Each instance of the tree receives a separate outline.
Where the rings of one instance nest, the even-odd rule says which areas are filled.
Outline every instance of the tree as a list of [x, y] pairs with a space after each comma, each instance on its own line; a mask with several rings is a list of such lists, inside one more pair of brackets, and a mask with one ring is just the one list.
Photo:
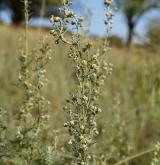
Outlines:
[[158, 0], [118, 0], [116, 1], [118, 5], [122, 10], [125, 16], [128, 28], [128, 32], [127, 47], [130, 48], [133, 37], [134, 31], [135, 28], [141, 18], [145, 13], [154, 8], [158, 8], [160, 5], [160, 1]]
[[150, 23], [147, 35], [150, 41], [150, 45], [153, 50], [155, 50], [159, 47], [160, 43], [160, 20], [156, 21], [158, 20], [152, 20], [152, 22]]
[[[0, 7], [1, 9], [3, 5], [3, 10], [6, 6], [7, 7], [11, 10], [12, 14], [12, 22], [15, 24], [21, 24], [23, 22], [24, 18], [24, 5], [22, 0], [0, 0]], [[58, 15], [59, 13], [58, 8], [59, 8], [62, 1], [63, 0], [45, 0], [46, 4], [46, 9], [44, 13], [45, 18], [46, 17], [52, 14]], [[39, 17], [40, 15], [41, 6], [42, 6], [44, 0], [30, 0], [30, 12], [33, 18], [34, 17]]]

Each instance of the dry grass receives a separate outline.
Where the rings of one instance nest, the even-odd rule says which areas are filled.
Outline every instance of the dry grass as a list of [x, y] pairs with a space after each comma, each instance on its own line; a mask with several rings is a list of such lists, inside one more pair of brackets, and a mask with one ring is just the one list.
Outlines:
[[[114, 64], [113, 75], [109, 77], [102, 92], [101, 101], [102, 108], [104, 109], [103, 113], [99, 116], [99, 129], [101, 133], [98, 138], [99, 147], [96, 152], [105, 153], [105, 142], [106, 136], [105, 136], [108, 126], [107, 121], [111, 120], [111, 113], [113, 101], [118, 92], [120, 103], [119, 108], [121, 111], [122, 120], [126, 121], [128, 130], [129, 140], [133, 146], [133, 152], [137, 152], [142, 149], [150, 148], [159, 137], [160, 131], [159, 121], [160, 117], [159, 106], [160, 108], [160, 62], [159, 64], [160, 59], [159, 52], [153, 54], [152, 53], [142, 49], [134, 49], [130, 55], [128, 53], [124, 48], [120, 49], [114, 48], [111, 53], [110, 60]], [[23, 33], [23, 29], [19, 28], [15, 28], [8, 26], [0, 25], [0, 37], [1, 35], [0, 45], [0, 103], [6, 106], [10, 111], [10, 120], [12, 120], [12, 115], [15, 109], [21, 102], [21, 93], [14, 84], [16, 84], [17, 80], [18, 60], [19, 40]], [[53, 52], [52, 53], [54, 57], [47, 68], [49, 83], [47, 87], [45, 88], [44, 93], [51, 103], [51, 123], [52, 129], [60, 129], [64, 133], [63, 127], [64, 117], [65, 117], [61, 111], [69, 92], [73, 85], [74, 79], [70, 72], [72, 65], [65, 57], [64, 52], [68, 49], [61, 45], [54, 47], [53, 41], [50, 36], [48, 40], [52, 48]], [[30, 29], [29, 35], [30, 45], [30, 49], [36, 46], [42, 35], [48, 35], [48, 31], [41, 31], [41, 35], [36, 29]], [[136, 165], [142, 164], [145, 165], [150, 165], [149, 161], [145, 156], [136, 163]], [[66, 139], [63, 133], [59, 136], [62, 137], [59, 144], [62, 144]]]

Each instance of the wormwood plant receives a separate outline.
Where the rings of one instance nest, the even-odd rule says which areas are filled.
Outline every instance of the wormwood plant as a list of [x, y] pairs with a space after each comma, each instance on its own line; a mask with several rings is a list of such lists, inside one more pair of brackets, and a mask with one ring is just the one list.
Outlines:
[[160, 143], [158, 142], [155, 146], [154, 156], [151, 162], [151, 165], [159, 165], [160, 163]]
[[7, 115], [7, 110], [3, 107], [0, 106], [0, 164], [4, 163], [2, 162], [2, 158], [6, 153], [7, 140], [6, 139], [6, 131], [8, 126], [7, 125], [7, 117], [8, 113]]
[[[21, 55], [19, 59], [20, 63], [19, 80], [19, 85], [24, 92], [24, 96], [23, 103], [19, 110], [18, 117], [18, 125], [16, 134], [16, 138], [14, 142], [20, 150], [17, 155], [19, 160], [20, 157], [25, 165], [29, 163], [33, 164], [35, 163], [38, 151], [41, 144], [41, 140], [42, 133], [45, 128], [46, 121], [49, 119], [47, 114], [48, 106], [47, 108], [49, 102], [42, 96], [41, 91], [47, 81], [46, 76], [46, 72], [45, 67], [48, 62], [51, 58], [49, 45], [43, 42], [40, 51], [34, 51], [30, 53], [28, 49], [28, 35], [29, 9], [29, 5], [28, 0], [24, 0], [25, 12], [25, 35], [24, 40], [25, 46], [24, 50], [21, 51]], [[39, 161], [38, 157], [36, 161]]]
[[[111, 73], [111, 64], [106, 63], [106, 55], [110, 49], [108, 40], [106, 39], [103, 44], [94, 54], [91, 52], [92, 48], [92, 42], [84, 43], [80, 35], [80, 30], [83, 25], [84, 20], [82, 16], [78, 17], [77, 18], [76, 14], [69, 9], [72, 4], [70, 0], [65, 0], [61, 9], [64, 16], [63, 18], [52, 16], [50, 20], [53, 25], [53, 30], [51, 30], [51, 33], [54, 37], [56, 45], [61, 42], [69, 46], [69, 51], [68, 56], [72, 59], [74, 67], [74, 74], [76, 78], [76, 88], [72, 93], [70, 99], [67, 100], [67, 106], [64, 107], [64, 109], [68, 114], [68, 121], [63, 125], [67, 128], [71, 138], [68, 143], [70, 144], [73, 154], [74, 158], [72, 164], [85, 165], [89, 164], [90, 159], [92, 159], [92, 155], [89, 150], [90, 146], [95, 143], [95, 136], [99, 133], [97, 129], [96, 116], [101, 110], [98, 106], [97, 101], [99, 97], [102, 85], [103, 85], [107, 75]], [[107, 26], [107, 35], [111, 29], [112, 25], [112, 18], [113, 16], [111, 8], [111, 4], [113, 0], [105, 0], [106, 10], [106, 17], [105, 23]], [[66, 34], [67, 32], [66, 27], [71, 25], [74, 32], [71, 39], [67, 39]]]
[[[47, 165], [54, 164], [56, 159], [53, 160], [54, 145], [49, 144], [45, 144], [42, 139], [43, 132], [46, 128], [46, 124], [48, 120], [48, 114], [47, 116], [49, 102], [43, 97], [42, 93], [42, 89], [47, 82], [46, 75], [46, 70], [45, 68], [48, 62], [51, 58], [51, 51], [49, 45], [42, 41], [40, 50], [34, 50], [31, 52], [29, 51], [28, 40], [28, 33], [29, 11], [29, 4], [28, 0], [24, 0], [24, 4], [25, 8], [24, 7], [25, 17], [25, 32], [23, 49], [21, 51], [19, 59], [20, 66], [19, 73], [19, 81], [18, 85], [23, 92], [23, 100], [22, 105], [18, 109], [15, 118], [16, 127], [15, 136], [13, 135], [6, 143], [3, 137], [3, 141], [1, 144], [5, 145], [6, 150], [5, 155], [1, 155], [1, 164], [14, 164], [18, 165], [39, 164]], [[2, 129], [6, 129], [5, 125], [1, 125]], [[1, 140], [3, 136], [1, 133]]]
[[118, 94], [117, 94], [114, 100], [113, 106], [111, 110], [110, 120], [107, 123], [106, 133], [105, 136], [106, 140], [104, 141], [105, 145], [104, 144], [106, 153], [107, 154], [101, 153], [104, 154], [104, 159], [105, 157], [106, 161], [105, 163], [110, 165], [115, 163], [126, 158], [129, 154], [130, 153], [132, 148], [129, 142], [128, 130], [126, 120], [123, 119], [121, 110], [120, 106], [121, 102]]
[[106, 122], [104, 122], [104, 117], [103, 120], [100, 122], [103, 122], [103, 128], [101, 129], [101, 133], [99, 137], [100, 139], [104, 139], [103, 140], [100, 144], [97, 144], [94, 156], [94, 165], [114, 165], [118, 162], [123, 160], [126, 159], [131, 152], [132, 147], [131, 146], [129, 142], [128, 129], [126, 121], [122, 114], [121, 103], [119, 94], [116, 94], [114, 99], [113, 101], [113, 105], [110, 109], [109, 107], [109, 115], [108, 113], [109, 118], [106, 119]]

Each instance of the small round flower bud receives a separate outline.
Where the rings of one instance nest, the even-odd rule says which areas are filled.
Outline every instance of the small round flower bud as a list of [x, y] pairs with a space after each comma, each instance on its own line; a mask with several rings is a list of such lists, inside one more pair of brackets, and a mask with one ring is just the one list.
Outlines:
[[98, 57], [95, 53], [95, 55], [93, 55], [92, 59], [95, 60], [97, 60], [97, 56]]
[[82, 60], [82, 63], [83, 65], [87, 65], [87, 61], [86, 60]]
[[87, 158], [90, 160], [91, 158], [91, 156], [89, 154]]
[[89, 83], [85, 83], [84, 85], [87, 89], [88, 87], [89, 89], [90, 85]]
[[110, 11], [109, 10], [106, 14], [107, 17], [113, 17], [115, 15]]
[[40, 117], [45, 121], [48, 121], [49, 120], [49, 116], [48, 115], [44, 115]]
[[95, 64], [92, 64], [91, 68], [97, 70], [98, 68], [99, 67]]
[[88, 101], [88, 97], [87, 96], [83, 96], [82, 98], [84, 101]]
[[81, 15], [79, 18], [79, 22], [83, 23], [84, 21], [84, 19]]
[[84, 138], [81, 134], [80, 139], [81, 140]]
[[71, 140], [67, 143], [70, 145], [72, 145], [72, 140]]
[[67, 105], [66, 107], [65, 105], [63, 108], [64, 111], [68, 109]]
[[80, 165], [84, 165], [85, 163], [83, 160]]
[[70, 121], [70, 124], [73, 125], [76, 123], [74, 121]]
[[105, 4], [107, 5], [111, 5], [113, 1], [114, 0], [105, 0]]
[[54, 30], [50, 30], [50, 34], [54, 36], [58, 35], [56, 34], [58, 33]]
[[50, 56], [49, 55], [48, 60], [51, 60], [53, 58]]
[[60, 17], [54, 17], [54, 22], [60, 22], [61, 18], [60, 20]]
[[94, 120], [92, 124], [95, 129], [97, 126], [97, 124]]
[[64, 123], [64, 127], [67, 127], [68, 125], [68, 123]]
[[72, 11], [68, 12], [67, 11], [66, 16], [70, 18], [71, 17], [75, 16], [74, 12], [70, 12]]

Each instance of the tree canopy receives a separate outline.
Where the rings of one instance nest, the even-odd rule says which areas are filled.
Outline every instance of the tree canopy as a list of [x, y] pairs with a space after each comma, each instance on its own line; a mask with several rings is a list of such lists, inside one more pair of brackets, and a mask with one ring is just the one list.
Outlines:
[[[45, 11], [44, 16], [50, 16], [48, 15], [53, 14], [58, 15], [58, 10], [60, 3], [61, 5], [62, 0], [30, 0], [30, 13], [31, 13], [33, 17], [40, 16], [40, 12], [42, 5], [43, 1], [45, 1], [46, 10]], [[23, 1], [19, 0], [0, 0], [0, 9], [10, 8], [12, 15], [12, 22], [16, 24], [20, 24], [24, 19], [24, 14], [23, 9], [24, 11], [24, 6]]]
[[143, 15], [150, 10], [154, 8], [156, 8], [160, 7], [160, 1], [158, 0], [117, 0], [116, 3], [117, 3], [119, 8], [123, 11], [124, 15], [125, 15], [128, 28], [128, 38], [127, 43], [128, 47], [130, 47], [132, 40], [134, 32], [134, 30], [137, 24]]

